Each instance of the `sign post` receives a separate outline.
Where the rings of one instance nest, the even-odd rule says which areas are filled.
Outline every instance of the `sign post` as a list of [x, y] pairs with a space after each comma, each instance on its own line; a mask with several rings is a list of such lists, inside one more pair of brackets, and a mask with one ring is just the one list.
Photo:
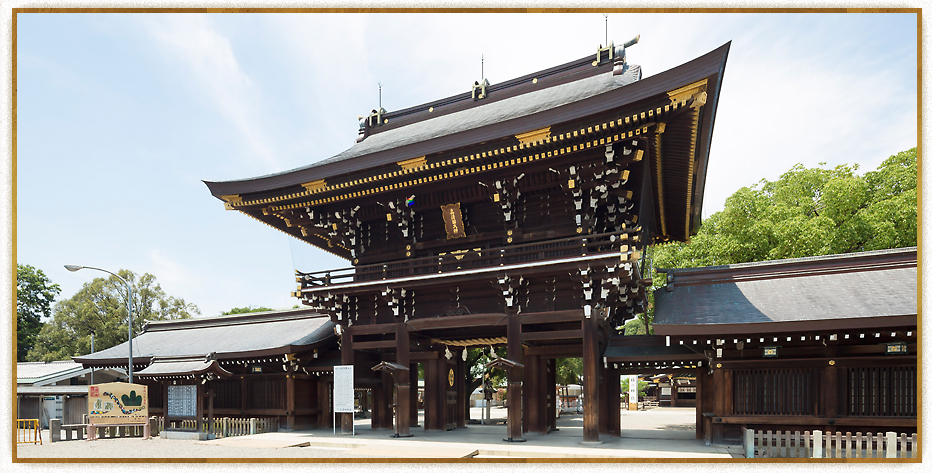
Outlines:
[[95, 439], [97, 427], [136, 425], [144, 426], [144, 437], [149, 438], [148, 423], [148, 394], [146, 385], [115, 382], [89, 386], [88, 399], [88, 410], [89, 416], [88, 436], [89, 440]]
[[629, 378], [628, 388], [629, 392], [629, 405], [628, 410], [637, 410], [638, 394], [638, 375], [630, 375]]
[[[336, 433], [336, 413], [350, 413], [352, 416], [354, 412], [354, 378], [353, 365], [336, 365], [334, 368], [334, 393], [333, 397], [334, 407], [333, 411], [334, 419], [334, 436]], [[353, 421], [353, 435], [355, 435], [355, 424]]]

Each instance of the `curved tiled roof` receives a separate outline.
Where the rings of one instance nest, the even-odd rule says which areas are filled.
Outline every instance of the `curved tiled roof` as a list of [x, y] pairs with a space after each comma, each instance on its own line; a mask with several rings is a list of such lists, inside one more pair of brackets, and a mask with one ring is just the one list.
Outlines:
[[[298, 309], [289, 311], [271, 312], [150, 323], [143, 332], [133, 339], [134, 364], [146, 364], [154, 357], [174, 357], [193, 356], [215, 353], [217, 359], [227, 359], [251, 356], [263, 356], [299, 352], [327, 344], [334, 339], [333, 324], [328, 316], [318, 314], [308, 309]], [[97, 366], [121, 363], [125, 365], [128, 354], [128, 344], [124, 343], [95, 353], [73, 358], [78, 363]]]
[[814, 330], [831, 327], [859, 328], [915, 325], [917, 317], [917, 248], [897, 249], [710, 267], [662, 270], [673, 276], [667, 287], [655, 291], [655, 311], [653, 326], [657, 335], [670, 335], [692, 333], [717, 333]]

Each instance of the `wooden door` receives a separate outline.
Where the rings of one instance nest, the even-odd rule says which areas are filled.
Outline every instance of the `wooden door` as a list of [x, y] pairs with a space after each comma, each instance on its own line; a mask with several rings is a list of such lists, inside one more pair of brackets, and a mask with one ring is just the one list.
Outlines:
[[63, 424], [67, 425], [72, 424], [79, 424], [83, 423], [83, 416], [88, 414], [87, 407], [87, 397], [83, 396], [67, 396], [64, 401]]

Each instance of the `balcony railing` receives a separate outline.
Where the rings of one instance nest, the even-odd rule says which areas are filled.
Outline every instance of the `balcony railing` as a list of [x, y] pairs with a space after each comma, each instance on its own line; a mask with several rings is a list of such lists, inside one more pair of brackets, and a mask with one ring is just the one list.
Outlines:
[[497, 248], [457, 250], [442, 254], [346, 268], [305, 273], [297, 272], [302, 290], [339, 284], [401, 278], [430, 274], [435, 274], [524, 263], [566, 259], [596, 254], [612, 254], [625, 255], [628, 260], [632, 252], [639, 248], [640, 244], [636, 239], [636, 228], [618, 232], [579, 236]]

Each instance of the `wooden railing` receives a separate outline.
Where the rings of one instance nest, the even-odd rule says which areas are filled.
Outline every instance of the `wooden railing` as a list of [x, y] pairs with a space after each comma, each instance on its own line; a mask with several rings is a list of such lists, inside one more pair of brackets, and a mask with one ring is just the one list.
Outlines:
[[499, 266], [614, 252], [629, 255], [641, 244], [633, 241], [637, 228], [618, 232], [588, 235], [529, 243], [497, 248], [471, 249], [437, 255], [331, 270], [307, 273], [297, 272], [302, 289], [330, 286], [336, 284], [398, 278], [427, 274], [437, 274], [446, 272]]
[[743, 444], [747, 458], [917, 458], [918, 434], [908, 435], [904, 433], [898, 435], [894, 432], [872, 434], [831, 432], [823, 432], [818, 430], [801, 432], [761, 431], [743, 429]]
[[[239, 418], [224, 417], [213, 419], [213, 430], [206, 417], [202, 422], [202, 432], [209, 433], [213, 433], [218, 438], [251, 435], [269, 432], [277, 432], [279, 429], [279, 417], [251, 418]], [[171, 428], [187, 430], [196, 430], [196, 420], [192, 419], [177, 421], [172, 421], [168, 427]], [[158, 417], [158, 433], [166, 428], [164, 417]], [[152, 434], [157, 436], [157, 432]]]

